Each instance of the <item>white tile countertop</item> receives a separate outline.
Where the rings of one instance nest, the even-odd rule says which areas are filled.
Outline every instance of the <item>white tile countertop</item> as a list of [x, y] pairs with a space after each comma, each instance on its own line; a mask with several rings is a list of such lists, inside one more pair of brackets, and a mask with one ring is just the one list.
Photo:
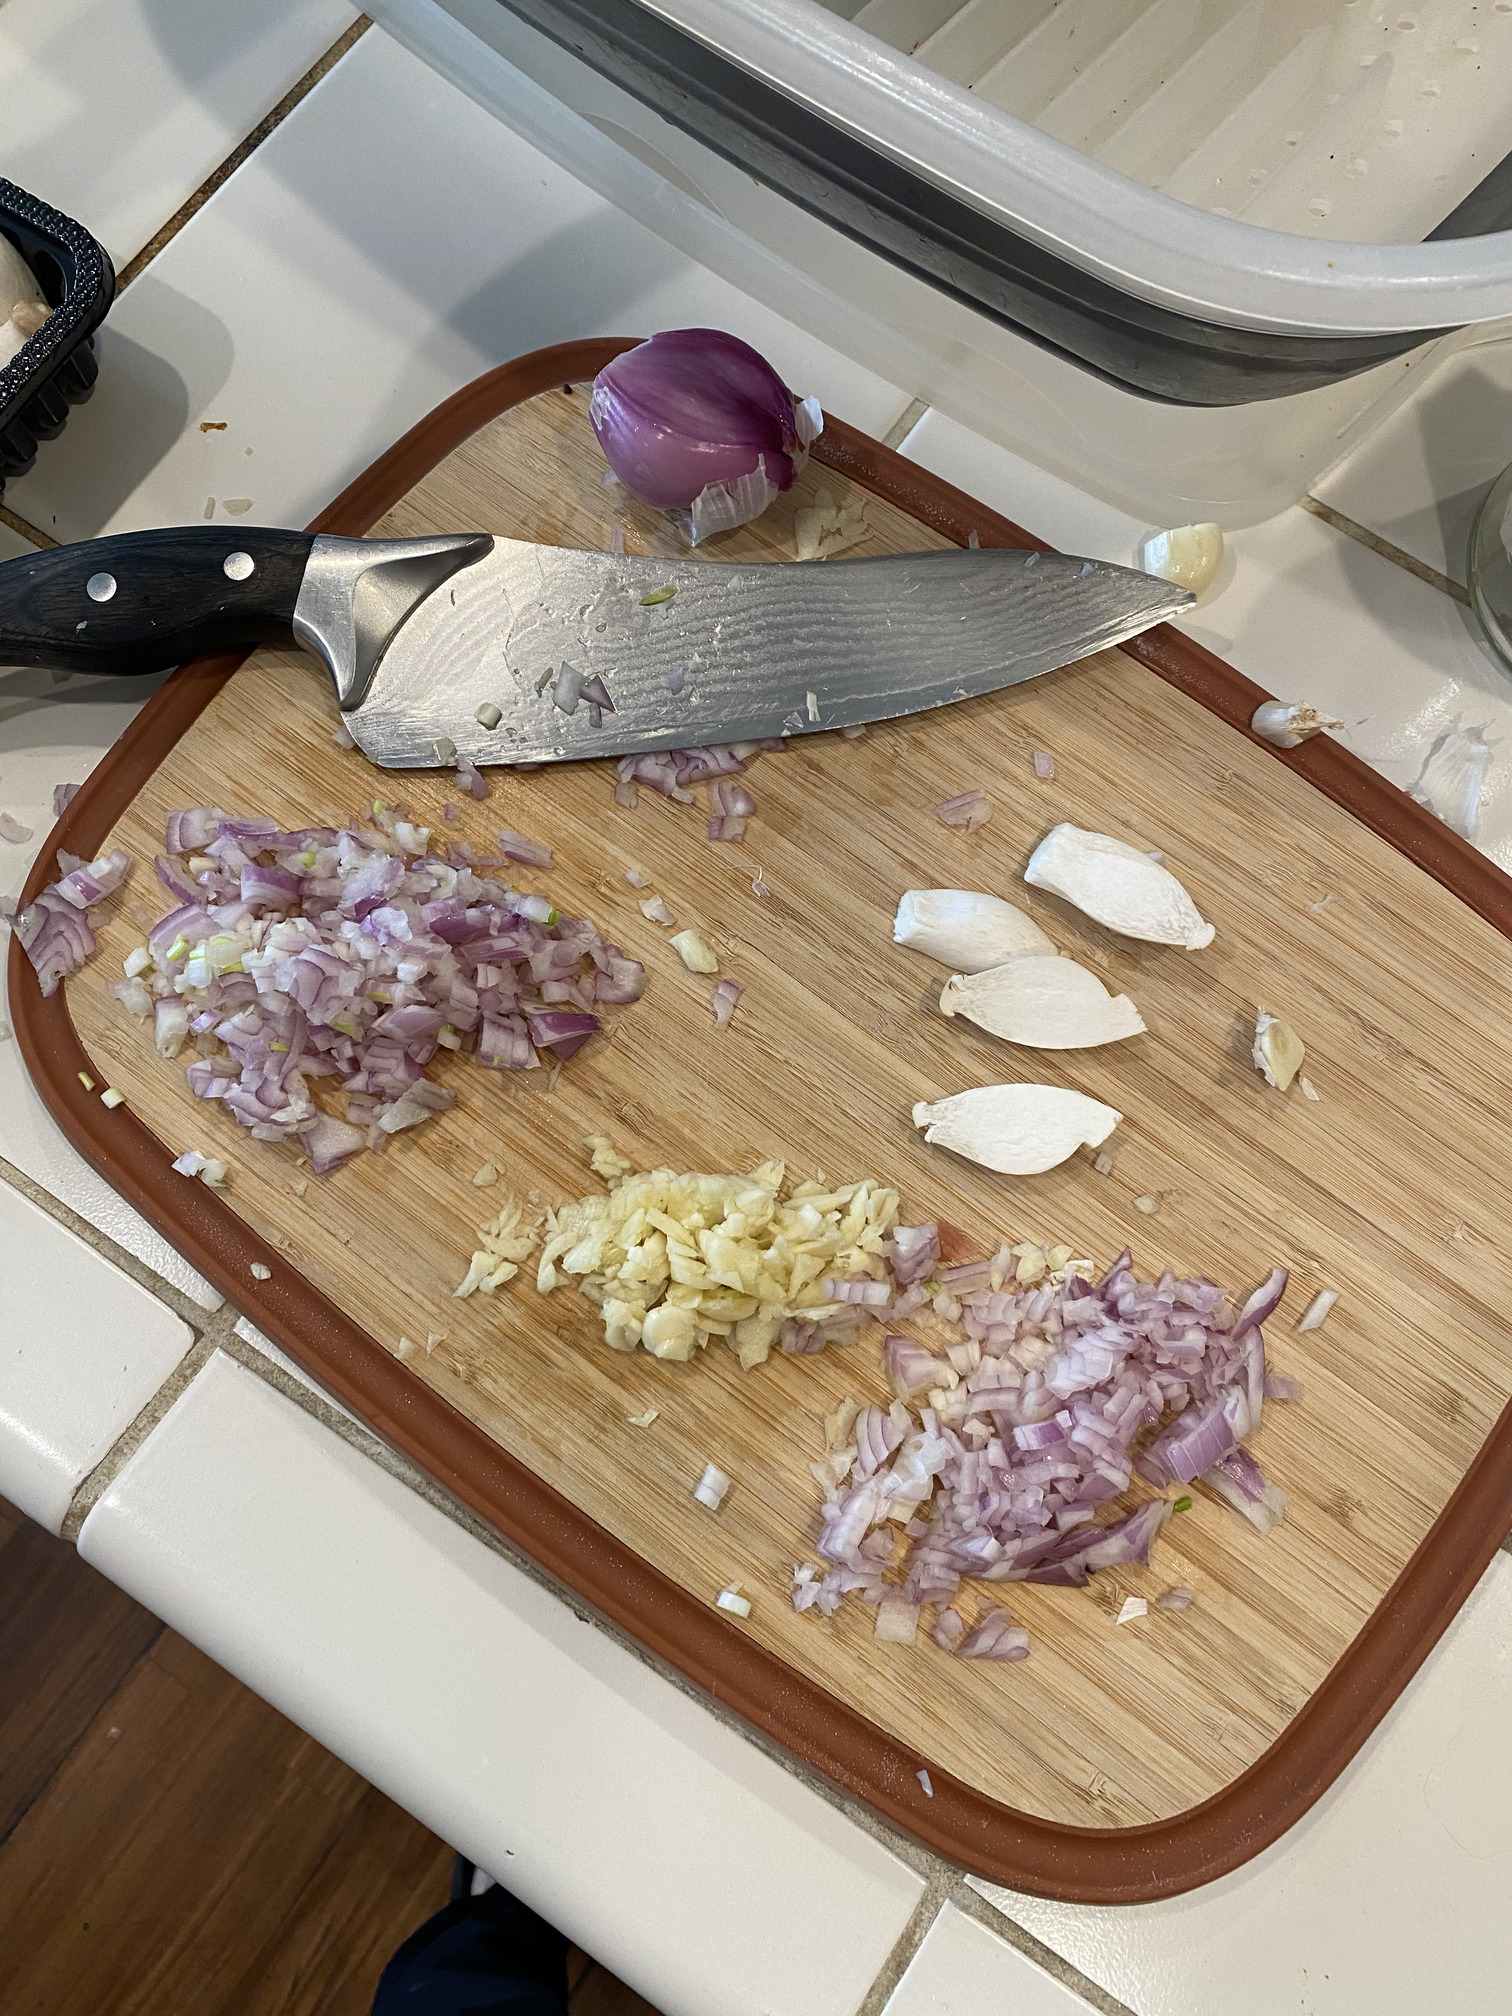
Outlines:
[[[1170, 1903], [1112, 1911], [1075, 1907], [976, 1887], [784, 1759], [580, 1611], [298, 1375], [72, 1152], [29, 1089], [13, 1043], [0, 1040], [0, 1490], [566, 1931], [669, 2016], [1134, 2011], [1139, 2016], [1380, 2016], [1503, 2009], [1509, 1950], [1504, 1898], [1512, 1849], [1512, 1561], [1499, 1555], [1442, 1643], [1342, 1779], [1286, 1838], [1225, 1880]], [[5, 495], [0, 559], [26, 549], [28, 526], [53, 539], [210, 517], [299, 525], [436, 402], [491, 365], [548, 341], [700, 323], [730, 326], [766, 351], [793, 385], [1058, 545], [1127, 562], [1149, 527], [986, 441], [811, 335], [796, 304], [757, 300], [664, 242], [372, 27], [309, 80], [355, 17], [335, 0], [0, 0], [0, 170], [94, 228], [123, 265], [185, 218], [130, 279], [101, 334], [99, 390]], [[1268, 688], [1337, 713], [1351, 747], [1403, 785], [1453, 726], [1480, 727], [1493, 747], [1477, 843], [1512, 868], [1512, 686], [1474, 634], [1457, 589], [1469, 512], [1512, 445], [1512, 332], [1460, 352], [1296, 508], [1232, 537], [1222, 576], [1185, 627]], [[29, 844], [0, 846], [0, 890], [13, 894], [48, 831], [53, 786], [82, 779], [147, 697], [145, 683], [0, 672], [0, 804], [36, 830]], [[283, 114], [229, 175], [226, 160], [282, 104]]]

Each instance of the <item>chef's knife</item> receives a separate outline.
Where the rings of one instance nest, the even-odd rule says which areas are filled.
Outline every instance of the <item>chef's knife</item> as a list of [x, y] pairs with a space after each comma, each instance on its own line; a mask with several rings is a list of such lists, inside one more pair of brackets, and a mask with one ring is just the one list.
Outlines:
[[0, 565], [0, 661], [112, 673], [150, 673], [201, 655], [299, 641], [327, 664], [349, 732], [374, 763], [392, 768], [556, 762], [842, 728], [907, 715], [1018, 683], [1123, 640], [1191, 606], [1187, 591], [1110, 563], [1036, 552], [961, 549], [790, 565], [676, 561], [581, 551], [482, 535], [359, 541], [276, 529], [205, 527], [125, 534], [41, 552]]

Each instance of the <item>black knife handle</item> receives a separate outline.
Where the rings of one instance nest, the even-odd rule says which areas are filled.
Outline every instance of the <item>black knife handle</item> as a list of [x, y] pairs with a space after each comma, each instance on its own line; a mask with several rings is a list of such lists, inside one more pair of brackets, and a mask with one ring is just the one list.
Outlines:
[[201, 656], [270, 644], [294, 644], [293, 615], [314, 538], [290, 529], [214, 526], [131, 532], [37, 552], [0, 564], [0, 663], [116, 674], [148, 674]]

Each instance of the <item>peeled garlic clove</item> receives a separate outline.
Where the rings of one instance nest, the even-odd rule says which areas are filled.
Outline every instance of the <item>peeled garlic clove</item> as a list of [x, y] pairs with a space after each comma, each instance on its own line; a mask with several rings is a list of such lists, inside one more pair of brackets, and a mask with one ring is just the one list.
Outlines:
[[1053, 955], [1020, 958], [978, 974], [952, 976], [943, 989], [939, 1004], [945, 1016], [963, 1015], [990, 1033], [1017, 1044], [1059, 1050], [1094, 1047], [1143, 1033], [1146, 1026], [1128, 996], [1111, 996], [1097, 976], [1071, 959]]
[[1097, 1146], [1117, 1128], [1122, 1116], [1114, 1109], [1076, 1091], [1042, 1085], [1016, 1084], [976, 1088], [936, 1102], [916, 1103], [912, 1116], [915, 1126], [925, 1131], [925, 1140], [1001, 1173], [1020, 1176], [1041, 1173], [1065, 1161], [1080, 1146]]
[[1224, 543], [1222, 530], [1215, 522], [1175, 528], [1156, 534], [1144, 543], [1141, 555], [1141, 566], [1145, 572], [1199, 594], [1210, 584], [1223, 557]]
[[1056, 948], [1036, 923], [1023, 911], [998, 897], [979, 892], [944, 889], [906, 891], [900, 902], [894, 924], [893, 940], [971, 975], [1026, 955], [1053, 954]]
[[1308, 703], [1288, 703], [1272, 700], [1263, 703], [1254, 711], [1250, 725], [1253, 732], [1274, 745], [1283, 748], [1291, 748], [1327, 729], [1339, 729], [1343, 727], [1342, 721], [1322, 715]]
[[1305, 1046], [1289, 1025], [1260, 1008], [1257, 1012], [1256, 1028], [1252, 1056], [1255, 1068], [1261, 1072], [1269, 1085], [1284, 1092], [1288, 1089], [1305, 1059]]
[[1033, 853], [1025, 871], [1025, 881], [1059, 895], [1099, 923], [1130, 937], [1193, 949], [1205, 947], [1214, 937], [1214, 927], [1204, 921], [1180, 881], [1153, 857], [1109, 836], [1061, 824], [1053, 828]]
[[689, 928], [673, 935], [668, 941], [677, 952], [685, 966], [692, 972], [710, 974], [719, 972], [717, 956], [697, 929]]

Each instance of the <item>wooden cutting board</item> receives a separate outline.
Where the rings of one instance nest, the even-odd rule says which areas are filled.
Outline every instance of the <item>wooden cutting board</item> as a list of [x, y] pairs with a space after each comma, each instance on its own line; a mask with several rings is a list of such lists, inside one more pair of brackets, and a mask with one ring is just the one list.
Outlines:
[[[1327, 1783], [1421, 1658], [1507, 1525], [1506, 1429], [1487, 1447], [1512, 1393], [1505, 1107], [1512, 1068], [1512, 961], [1506, 936], [1402, 850], [1411, 845], [1493, 916], [1506, 891], [1496, 873], [1336, 748], [1286, 762], [1237, 731], [1254, 689], [1169, 638], [1145, 648], [1166, 674], [1113, 651], [1014, 690], [849, 740], [817, 734], [751, 766], [758, 811], [742, 847], [708, 842], [705, 806], [612, 803], [612, 765], [493, 777], [489, 802], [463, 801], [461, 835], [485, 852], [506, 824], [550, 843], [558, 865], [534, 881], [647, 963], [647, 994], [559, 1072], [502, 1077], [443, 1058], [457, 1108], [321, 1182], [190, 1095], [105, 987], [165, 903], [149, 869], [169, 808], [208, 802], [297, 826], [348, 821], [380, 791], [441, 832], [446, 775], [383, 776], [336, 746], [325, 675], [291, 653], [179, 675], [71, 810], [65, 845], [124, 845], [141, 863], [66, 1000], [90, 1073], [128, 1095], [113, 1115], [79, 1089], [67, 1017], [11, 966], [23, 1042], [54, 1108], [100, 1166], [270, 1331], [450, 1485], [641, 1638], [915, 1831], [989, 1876], [1053, 1894], [1131, 1899], [1186, 1887], [1255, 1852]], [[687, 1366], [606, 1350], [595, 1310], [573, 1291], [451, 1299], [481, 1226], [510, 1192], [552, 1203], [597, 1189], [582, 1142], [605, 1133], [640, 1167], [737, 1170], [780, 1156], [793, 1179], [879, 1176], [901, 1190], [906, 1221], [938, 1216], [987, 1249], [1003, 1238], [1064, 1241], [1102, 1263], [1130, 1243], [1141, 1271], [1204, 1272], [1242, 1292], [1282, 1262], [1294, 1285], [1268, 1336], [1271, 1369], [1304, 1381], [1303, 1403], [1268, 1408], [1253, 1451], [1289, 1496], [1285, 1525], [1266, 1540], [1206, 1493], [1165, 1529], [1150, 1566], [1100, 1572], [1088, 1590], [1011, 1589], [1034, 1652], [1007, 1668], [878, 1644], [859, 1605], [828, 1621], [791, 1610], [789, 1578], [816, 1535], [821, 1417], [846, 1395], [886, 1399], [878, 1338], [746, 1372], [719, 1346]], [[335, 513], [383, 535], [470, 529], [604, 549], [618, 524], [631, 552], [681, 553], [663, 521], [605, 489], [581, 383], [615, 346], [584, 345], [512, 366], [410, 436]], [[1060, 948], [1136, 999], [1150, 1033], [1097, 1053], [1026, 1053], [937, 1012], [942, 970], [890, 942], [900, 892], [929, 884], [998, 890], [1025, 904]], [[1006, 1180], [925, 1146], [908, 1119], [914, 1101], [1010, 1079], [1076, 1086], [1124, 1112], [1108, 1176], [1085, 1154], [1041, 1178]], [[1060, 819], [1162, 850], [1218, 933], [1198, 955], [1123, 941], [1019, 881], [1029, 850]], [[866, 553], [1014, 538], [1014, 528], [839, 427], [795, 490], [708, 560], [793, 558], [793, 513], [820, 489], [866, 499]], [[708, 979], [687, 973], [624, 879], [638, 867], [745, 988], [731, 1029], [715, 1030]], [[1248, 1060], [1257, 1003], [1304, 1036], [1317, 1102], [1268, 1089]], [[188, 1146], [226, 1158], [235, 1173], [225, 1202], [165, 1169]], [[938, 822], [935, 804], [977, 783], [992, 797], [991, 822], [971, 837]], [[1115, 1625], [1124, 1597], [1190, 1585], [1191, 1610]], [[718, 1516], [691, 1497], [709, 1460], [735, 1480]], [[1298, 1335], [1294, 1320], [1319, 1286], [1341, 1295], [1325, 1327]], [[732, 1577], [754, 1600], [747, 1624], [709, 1607]], [[444, 1340], [398, 1364], [400, 1338]], [[968, 1620], [993, 1594], [968, 1588]]]

